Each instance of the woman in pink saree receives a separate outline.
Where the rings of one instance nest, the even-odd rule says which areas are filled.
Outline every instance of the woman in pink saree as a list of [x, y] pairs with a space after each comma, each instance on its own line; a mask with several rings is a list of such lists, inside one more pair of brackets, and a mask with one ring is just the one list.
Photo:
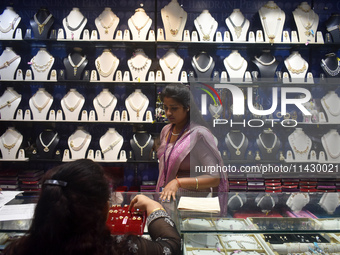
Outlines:
[[[163, 128], [160, 135], [160, 145], [158, 149], [157, 154], [159, 161], [159, 175], [156, 190], [161, 192], [160, 198], [164, 201], [170, 201], [171, 197], [175, 200], [175, 195], [179, 189], [199, 191], [213, 191], [226, 192], [228, 189], [227, 178], [225, 173], [209, 171], [211, 167], [222, 166], [223, 162], [216, 145], [215, 138], [208, 128], [193, 100], [190, 90], [186, 86], [178, 84], [166, 86], [162, 92], [161, 96], [164, 106], [165, 113], [170, 123]], [[198, 169], [203, 169], [206, 171], [195, 171]]]

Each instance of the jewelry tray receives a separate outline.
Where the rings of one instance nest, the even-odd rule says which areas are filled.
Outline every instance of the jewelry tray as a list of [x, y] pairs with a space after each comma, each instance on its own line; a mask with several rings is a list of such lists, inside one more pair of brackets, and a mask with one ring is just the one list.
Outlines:
[[320, 230], [321, 228], [321, 224], [313, 219], [309, 218], [287, 218], [265, 217], [248, 217], [247, 220], [248, 224], [252, 225], [255, 229], [264, 230], [278, 230], [285, 231], [290, 230], [288, 231], [305, 230]]

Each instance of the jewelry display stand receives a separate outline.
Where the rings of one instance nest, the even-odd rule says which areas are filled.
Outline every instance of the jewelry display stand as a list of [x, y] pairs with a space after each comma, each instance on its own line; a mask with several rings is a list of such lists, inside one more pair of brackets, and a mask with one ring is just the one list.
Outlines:
[[208, 109], [211, 115], [214, 119], [218, 119], [220, 118], [223, 111], [223, 106], [220, 104], [216, 102], [216, 104], [209, 104], [209, 105]]
[[256, 140], [257, 145], [261, 153], [261, 159], [268, 160], [276, 160], [276, 157], [280, 148], [281, 143], [277, 136], [274, 132], [269, 129], [265, 129], [262, 133], [261, 132]]
[[295, 51], [293, 51], [291, 55], [284, 60], [284, 63], [286, 67], [291, 78], [291, 82], [294, 83], [304, 83], [305, 81], [306, 74], [309, 66], [307, 61], [304, 60], [301, 56], [299, 52]]
[[243, 207], [244, 203], [245, 205], [247, 201], [247, 197], [245, 193], [234, 193], [236, 194], [230, 193], [230, 197], [227, 204], [228, 206], [228, 210], [231, 210], [236, 211]]
[[35, 39], [47, 39], [52, 26], [54, 22], [54, 18], [53, 16], [47, 8], [40, 8], [30, 21], [30, 24], [32, 28], [33, 34]]
[[14, 80], [15, 74], [16, 71], [21, 61], [21, 57], [15, 53], [11, 47], [6, 47], [4, 51], [2, 53], [0, 57], [0, 80]]
[[321, 198], [318, 204], [320, 205], [320, 207], [324, 209], [328, 214], [332, 215], [339, 206], [340, 204], [340, 199], [339, 194], [334, 192], [335, 193], [325, 193]]
[[22, 97], [22, 95], [17, 93], [12, 87], [8, 87], [4, 92], [0, 98], [0, 114], [1, 120], [10, 120], [14, 119], [15, 113], [21, 101]]
[[179, 4], [177, 0], [171, 0], [171, 1], [168, 5], [164, 6], [161, 10], [161, 17], [163, 22], [166, 39], [168, 41], [182, 41], [183, 33], [187, 19], [187, 14], [184, 10]]
[[61, 99], [61, 106], [65, 115], [65, 120], [72, 121], [79, 120], [79, 115], [85, 102], [85, 100], [83, 96], [75, 89], [70, 89], [68, 93]]
[[95, 61], [96, 68], [99, 74], [99, 77], [100, 81], [113, 81], [114, 74], [118, 67], [120, 61], [119, 60], [109, 49], [104, 49], [103, 52]]
[[71, 40], [79, 40], [82, 32], [87, 22], [87, 18], [80, 12], [79, 8], [74, 7], [71, 11], [68, 15], [68, 16], [64, 18], [62, 22], [63, 24], [64, 29], [66, 33], [66, 39]]
[[129, 121], [132, 122], [139, 122], [143, 121], [144, 117], [144, 115], [147, 109], [149, 104], [149, 100], [146, 95], [144, 95], [140, 89], [136, 89], [133, 93], [129, 95], [125, 101], [125, 105], [129, 115]]
[[309, 155], [310, 151], [312, 148], [312, 141], [305, 133], [302, 128], [296, 128], [294, 132], [288, 136], [288, 140], [289, 144], [292, 149], [294, 156], [294, 161], [298, 161], [302, 162], [310, 160], [309, 159]]
[[47, 81], [48, 79], [48, 75], [53, 65], [55, 60], [53, 56], [44, 48], [40, 48], [40, 49], [37, 53], [31, 60], [31, 67], [33, 74], [34, 80], [37, 81]]
[[200, 81], [204, 80], [207, 81], [211, 80], [211, 75], [213, 70], [215, 66], [215, 63], [213, 59], [210, 55], [205, 52], [200, 52], [200, 53], [194, 56], [193, 57], [191, 62], [192, 66], [193, 67], [196, 74], [198, 80]]
[[329, 123], [340, 123], [340, 99], [337, 93], [334, 92], [336, 91], [329, 91], [321, 100], [321, 104], [325, 113], [326, 113], [327, 119]]
[[103, 11], [95, 20], [95, 24], [97, 29], [99, 33], [100, 40], [107, 40], [105, 41], [113, 40], [113, 37], [117, 27], [120, 21], [119, 17], [115, 14], [112, 11], [110, 7], [106, 7]]
[[309, 197], [308, 193], [292, 193], [289, 197], [286, 202], [286, 204], [292, 211], [296, 213], [301, 211], [310, 201], [310, 197]]
[[226, 57], [223, 61], [225, 67], [229, 76], [229, 81], [232, 82], [243, 82], [244, 75], [248, 65], [247, 61], [243, 58], [237, 50], [233, 50], [228, 57]]
[[[321, 59], [321, 66], [324, 72], [328, 78], [339, 78], [340, 76], [340, 67], [338, 58], [336, 54], [334, 53], [330, 53], [328, 54], [327, 54], [325, 59]], [[329, 81], [331, 81], [330, 79]]]
[[233, 41], [236, 42], [245, 42], [247, 34], [250, 24], [249, 20], [246, 19], [240, 10], [241, 9], [234, 9], [230, 16], [225, 20], [226, 24], [228, 28], [231, 33]]
[[0, 150], [2, 155], [2, 159], [5, 160], [13, 160], [17, 159], [17, 153], [20, 148], [21, 145], [23, 140], [23, 136], [16, 130], [12, 127], [8, 127], [8, 128], [5, 132], [0, 138]]
[[321, 140], [322, 144], [323, 147], [327, 156], [327, 162], [335, 162], [340, 163], [340, 146], [339, 148], [340, 140], [340, 136], [337, 130], [335, 129], [330, 129], [329, 132], [322, 136]]
[[334, 43], [339, 43], [340, 41], [339, 24], [340, 26], [340, 15], [335, 13], [333, 14], [332, 14], [326, 22], [325, 24], [328, 32], [331, 34], [332, 38]]
[[167, 82], [178, 82], [181, 70], [184, 63], [184, 60], [178, 55], [174, 49], [169, 49], [167, 53], [159, 60], [159, 64], [164, 74], [166, 83]]
[[304, 43], [308, 42], [312, 43], [316, 41], [316, 34], [318, 26], [319, 21], [319, 17], [312, 9], [307, 2], [303, 2], [293, 11], [293, 15], [297, 28], [299, 40], [300, 43]]
[[93, 101], [93, 105], [95, 109], [97, 116], [97, 120], [100, 121], [110, 121], [113, 113], [117, 104], [117, 99], [109, 90], [104, 88], [94, 99]]
[[144, 52], [142, 49], [137, 49], [135, 52], [134, 56], [127, 61], [128, 66], [132, 76], [133, 81], [143, 82], [146, 81], [146, 77], [147, 73], [151, 66], [152, 62]]
[[248, 147], [248, 138], [241, 132], [237, 130], [232, 130], [226, 135], [225, 140], [225, 142], [230, 153], [230, 160], [244, 160], [246, 157], [246, 151]]
[[30, 109], [33, 115], [33, 120], [47, 120], [47, 116], [53, 102], [53, 98], [51, 94], [50, 94], [43, 88], [39, 88], [37, 92], [30, 98], [29, 103]]
[[257, 67], [258, 68], [261, 79], [272, 79], [275, 77], [277, 68], [279, 64], [279, 61], [276, 60], [275, 56], [273, 56], [270, 52], [270, 50], [262, 50], [262, 54], [259, 57], [255, 56], [255, 58], [253, 61], [253, 62]]
[[54, 130], [47, 129], [40, 133], [36, 140], [37, 152], [37, 157], [40, 159], [51, 159], [55, 158], [57, 145], [59, 144], [59, 140], [60, 138], [57, 132], [53, 131]]
[[194, 20], [194, 24], [199, 36], [200, 40], [206, 42], [210, 42], [214, 41], [214, 36], [217, 29], [218, 25], [217, 21], [212, 16], [209, 12], [208, 10], [203, 10], [201, 14]]
[[0, 39], [3, 40], [9, 40], [13, 39], [13, 36], [16, 29], [21, 20], [21, 17], [16, 13], [12, 7], [6, 7], [6, 8], [0, 16]]
[[64, 58], [63, 62], [66, 70], [66, 76], [68, 80], [79, 80], [81, 79], [81, 75], [83, 71], [88, 63], [88, 60], [86, 59], [86, 55], [83, 56], [80, 52], [76, 52], [69, 54], [67, 58]]
[[275, 206], [278, 202], [278, 196], [275, 194], [260, 194], [255, 198], [255, 202], [257, 205], [257, 207], [259, 207], [263, 213], [268, 213], [273, 210]]
[[123, 144], [124, 140], [122, 136], [113, 128], [109, 128], [107, 132], [100, 138], [99, 142], [101, 150], [104, 156], [104, 160], [107, 161], [118, 161], [118, 156]]
[[135, 159], [136, 160], [150, 160], [151, 156], [151, 152], [154, 144], [154, 140], [152, 138], [151, 134], [149, 134], [145, 131], [139, 131], [132, 136], [134, 137], [130, 140], [130, 144], [134, 153]]
[[78, 127], [76, 131], [68, 138], [68, 146], [70, 150], [71, 155], [71, 159], [73, 160], [86, 158], [86, 153], [92, 138], [92, 136], [86, 131], [81, 127]]
[[130, 30], [132, 35], [132, 39], [135, 41], [146, 40], [147, 35], [152, 23], [152, 19], [148, 16], [143, 8], [138, 8], [137, 10], [136, 8], [134, 15], [131, 16], [128, 21], [128, 26]]
[[282, 39], [283, 25], [284, 27], [285, 19], [285, 14], [274, 1], [268, 1], [267, 3], [260, 8], [259, 13], [264, 33], [265, 39], [265, 41], [271, 43], [271, 44], [276, 43], [280, 43]]

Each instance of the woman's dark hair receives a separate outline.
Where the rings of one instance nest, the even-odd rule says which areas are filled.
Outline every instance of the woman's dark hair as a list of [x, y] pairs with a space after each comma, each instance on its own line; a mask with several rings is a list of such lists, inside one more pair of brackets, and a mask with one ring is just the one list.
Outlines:
[[161, 99], [163, 102], [165, 97], [171, 98], [182, 105], [186, 109], [190, 109], [189, 114], [189, 120], [197, 124], [207, 127], [207, 123], [206, 122], [203, 118], [195, 102], [192, 94], [188, 86], [181, 84], [168, 84], [163, 90], [161, 94]]
[[[105, 244], [110, 237], [110, 233], [106, 226], [106, 222], [110, 192], [108, 181], [101, 166], [93, 161], [86, 159], [81, 159], [72, 162], [63, 164], [48, 171], [45, 175], [42, 181], [42, 187], [39, 199], [36, 206], [34, 218], [27, 234], [23, 237], [12, 242], [5, 251], [4, 254], [16, 254], [20, 255], [41, 254], [47, 254], [51, 255], [58, 254], [86, 254], [90, 255], [99, 254], [107, 254], [107, 249]], [[51, 184], [44, 184], [47, 179]]]

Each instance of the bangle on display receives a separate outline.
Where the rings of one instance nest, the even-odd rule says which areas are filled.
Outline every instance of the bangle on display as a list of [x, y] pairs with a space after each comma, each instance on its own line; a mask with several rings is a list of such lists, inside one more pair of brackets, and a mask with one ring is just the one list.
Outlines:
[[198, 190], [198, 180], [199, 179], [195, 178], [196, 182], [196, 190]]
[[181, 184], [177, 176], [176, 175], [176, 180], [178, 184], [178, 187], [181, 187]]
[[156, 211], [161, 210], [162, 210], [166, 212], [167, 211], [163, 208], [159, 208], [161, 207], [157, 208], [154, 208], [156, 209], [152, 210], [150, 214], [151, 214]]

